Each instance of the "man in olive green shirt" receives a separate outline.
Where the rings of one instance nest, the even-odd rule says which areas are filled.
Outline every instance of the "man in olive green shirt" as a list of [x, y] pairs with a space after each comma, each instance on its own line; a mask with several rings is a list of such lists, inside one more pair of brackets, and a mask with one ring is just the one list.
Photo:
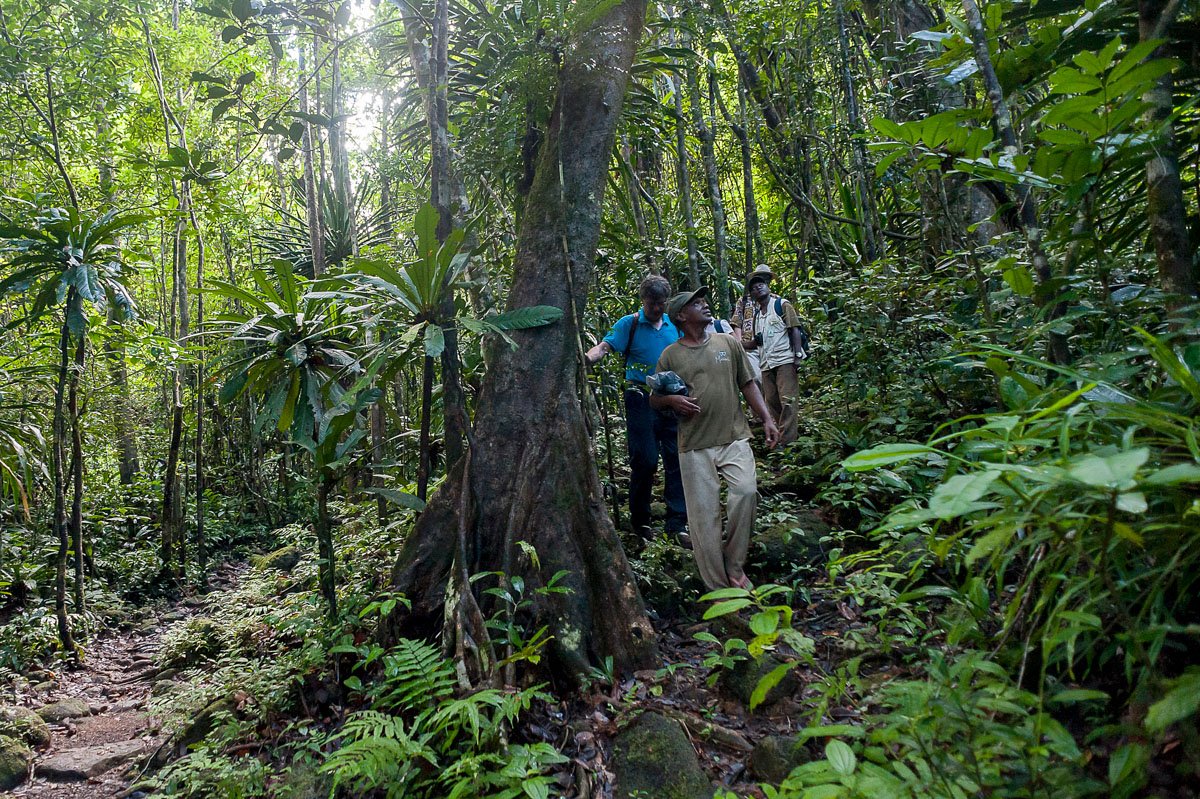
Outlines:
[[[688, 385], [689, 395], [651, 396], [651, 407], [673, 410], [680, 418], [678, 437], [679, 459], [693, 549], [700, 574], [710, 591], [729, 586], [749, 587], [744, 565], [758, 501], [754, 456], [749, 443], [750, 429], [741, 410], [740, 397], [744, 396], [754, 412], [763, 420], [766, 443], [773, 448], [779, 441], [780, 432], [763, 399], [743, 347], [734, 335], [705, 332], [713, 318], [706, 299], [707, 288], [675, 295], [667, 306], [672, 319], [683, 332], [682, 338], [664, 350], [657, 363], [657, 372], [674, 371]], [[720, 483], [722, 477], [728, 486], [728, 529], [722, 537]]]

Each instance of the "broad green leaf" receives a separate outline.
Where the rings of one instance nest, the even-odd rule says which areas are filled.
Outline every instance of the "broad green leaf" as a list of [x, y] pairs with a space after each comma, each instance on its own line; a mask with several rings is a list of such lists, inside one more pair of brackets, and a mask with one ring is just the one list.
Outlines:
[[908, 443], [893, 443], [880, 445], [854, 454], [842, 462], [842, 467], [848, 471], [855, 472], [866, 471], [890, 464], [907, 461], [924, 455], [935, 454], [937, 451], [927, 446]]
[[546, 325], [561, 319], [564, 311], [554, 306], [540, 305], [521, 308], [494, 316], [485, 317], [483, 321], [496, 328], [502, 330], [530, 329]]
[[857, 758], [850, 746], [839, 740], [833, 739], [826, 744], [825, 751], [826, 758], [834, 770], [842, 776], [849, 776], [853, 774], [857, 765]]
[[1034, 288], [1034, 282], [1031, 274], [1028, 269], [1022, 266], [1017, 266], [1004, 271], [1003, 276], [1004, 281], [1010, 286], [1015, 293], [1022, 296], [1028, 296], [1032, 295]]
[[795, 664], [788, 661], [777, 666], [759, 680], [751, 694], [750, 703], [750, 709], [754, 710], [765, 700], [770, 691], [774, 689], [793, 668]]
[[1049, 699], [1050, 703], [1065, 704], [1086, 701], [1093, 701], [1102, 700], [1106, 701], [1110, 698], [1109, 694], [1103, 691], [1091, 689], [1067, 689], [1056, 694]]
[[1143, 447], [1121, 452], [1106, 456], [1088, 455], [1076, 461], [1068, 470], [1068, 476], [1076, 481], [1093, 487], [1120, 490], [1132, 487], [1137, 471], [1149, 458], [1149, 450]]
[[1141, 478], [1139, 482], [1144, 485], [1164, 486], [1177, 485], [1183, 483], [1195, 483], [1200, 482], [1200, 464], [1190, 463], [1179, 463], [1164, 468]]
[[1158, 701], [1151, 705], [1146, 715], [1145, 726], [1151, 732], [1161, 732], [1169, 725], [1193, 716], [1200, 711], [1200, 669], [1191, 668], [1181, 677], [1171, 682], [1172, 688]]
[[929, 510], [941, 519], [954, 518], [977, 509], [975, 503], [988, 492], [1000, 474], [996, 469], [968, 474], [956, 475], [937, 487], [929, 501]]
[[719, 602], [708, 608], [703, 615], [703, 619], [707, 620], [734, 613], [752, 604], [751, 600], [747, 598], [741, 598], [739, 599], [731, 599]]
[[424, 347], [426, 356], [433, 358], [439, 357], [445, 349], [445, 340], [442, 328], [438, 324], [430, 323], [425, 325]]

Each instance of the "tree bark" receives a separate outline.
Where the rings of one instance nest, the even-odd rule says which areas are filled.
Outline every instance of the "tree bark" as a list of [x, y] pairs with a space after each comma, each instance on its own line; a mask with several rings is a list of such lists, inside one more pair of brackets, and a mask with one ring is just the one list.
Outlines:
[[718, 318], [729, 318], [731, 305], [729, 293], [728, 266], [726, 239], [726, 218], [716, 159], [714, 143], [715, 139], [714, 123], [712, 119], [705, 120], [703, 97], [700, 90], [699, 71], [702, 65], [697, 65], [689, 74], [690, 100], [692, 119], [700, 143], [714, 233], [714, 265], [716, 269], [716, 310]]
[[[1197, 295], [1197, 279], [1192, 260], [1195, 249], [1190, 241], [1186, 223], [1186, 209], [1183, 198], [1176, 139], [1171, 116], [1173, 108], [1173, 76], [1169, 73], [1157, 80], [1153, 88], [1143, 98], [1148, 105], [1146, 120], [1156, 141], [1146, 165], [1147, 211], [1161, 286], [1172, 297], [1170, 301], [1175, 308]], [[1168, 0], [1139, 0], [1139, 32], [1142, 42], [1162, 38], [1178, 13], [1179, 3]], [[1160, 57], [1162, 48], [1158, 48], [1150, 57]]]
[[[317, 178], [318, 169], [315, 161], [318, 138], [313, 131], [313, 125], [307, 120], [303, 120], [302, 146], [304, 153], [303, 177], [307, 223], [309, 235], [314, 277], [322, 275], [325, 270], [324, 238], [322, 228], [320, 187]], [[305, 72], [305, 50], [302, 45], [299, 49], [298, 63], [300, 76], [299, 102], [302, 113], [310, 113], [309, 93], [308, 86], [309, 77]], [[315, 92], [319, 95], [319, 86]]]
[[81, 334], [76, 345], [73, 368], [70, 375], [68, 393], [68, 410], [71, 429], [71, 453], [72, 501], [69, 528], [74, 550], [74, 564], [75, 580], [73, 598], [75, 613], [85, 612], [85, 567], [82, 513], [83, 489], [83, 433], [79, 402], [79, 386], [85, 362], [87, 335]]
[[[550, 626], [550, 664], [562, 676], [578, 678], [591, 663], [610, 655], [619, 669], [649, 665], [653, 651], [653, 634], [616, 533], [607, 515], [587, 433], [579, 389], [582, 311], [593, 275], [606, 175], [633, 56], [642, 28], [645, 0], [626, 0], [602, 13], [568, 49], [559, 78], [558, 94], [521, 225], [508, 309], [546, 303], [563, 309], [565, 316], [558, 323], [512, 334], [520, 349], [493, 345], [493, 366], [484, 379], [471, 449], [430, 502], [402, 551], [393, 573], [393, 584], [412, 601], [412, 610], [398, 613], [385, 622], [384, 638], [404, 633], [432, 634], [441, 626], [451, 573], [458, 591], [466, 585], [465, 575], [494, 570], [523, 575], [533, 623]], [[560, 569], [569, 593], [538, 593]], [[538, 569], [521, 544], [531, 545], [540, 557]]]
[[[976, 0], [963, 0], [964, 15], [971, 36], [977, 64], [993, 113], [993, 123], [1002, 146], [1012, 156], [1021, 155], [1021, 149], [1010, 111], [991, 59], [988, 40], [981, 13]], [[1060, 316], [1066, 311], [1063, 305], [1046, 285], [1052, 278], [1051, 268], [1043, 244], [1037, 199], [1027, 184], [1018, 182], [1014, 187], [1017, 203], [1018, 217], [1030, 251], [1031, 259], [1040, 287], [1038, 302], [1045, 308], [1049, 319]], [[1052, 363], [1067, 364], [1071, 359], [1068, 341], [1062, 334], [1051, 332], [1048, 337], [1047, 356]]]
[[683, 112], [682, 85], [678, 76], [672, 76], [675, 114], [677, 167], [676, 171], [680, 208], [685, 228], [689, 283], [694, 288], [701, 285], [698, 245], [695, 233], [695, 225], [692, 200], [688, 159], [685, 116]]
[[69, 548], [65, 501], [66, 495], [64, 473], [64, 441], [66, 434], [65, 411], [64, 407], [68, 381], [70, 338], [69, 328], [65, 319], [66, 310], [74, 300], [76, 289], [70, 288], [64, 307], [64, 319], [61, 331], [59, 349], [60, 362], [56, 384], [52, 429], [53, 434], [51, 471], [54, 495], [53, 516], [53, 525], [58, 544], [55, 577], [55, 608], [60, 644], [64, 653], [77, 664], [78, 655], [71, 631], [66, 602], [66, 571]]

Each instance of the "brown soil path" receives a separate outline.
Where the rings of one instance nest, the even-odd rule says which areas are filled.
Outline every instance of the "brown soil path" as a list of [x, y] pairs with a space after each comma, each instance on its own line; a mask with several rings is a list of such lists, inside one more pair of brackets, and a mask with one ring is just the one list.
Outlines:
[[109, 799], [127, 794], [129, 781], [138, 774], [137, 764], [159, 744], [159, 724], [145, 711], [153, 680], [158, 674], [153, 658], [167, 629], [194, 613], [203, 601], [188, 597], [172, 608], [146, 612], [133, 630], [108, 632], [87, 645], [85, 665], [81, 670], [56, 672], [52, 681], [40, 690], [33, 688], [17, 695], [17, 703], [36, 709], [69, 699], [83, 700], [90, 714], [50, 724], [53, 738], [49, 746], [36, 753], [31, 780], [7, 793], [0, 793], [0, 799]]

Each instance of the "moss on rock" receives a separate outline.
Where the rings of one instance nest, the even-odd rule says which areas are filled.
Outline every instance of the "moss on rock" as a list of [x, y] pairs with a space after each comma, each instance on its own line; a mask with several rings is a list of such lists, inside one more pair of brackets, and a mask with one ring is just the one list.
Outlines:
[[173, 629], [165, 636], [159, 658], [164, 665], [178, 667], [194, 665], [202, 659], [212, 658], [219, 654], [223, 648], [220, 625], [213, 619], [206, 617], [195, 617], [188, 620], [183, 626]]
[[36, 711], [37, 715], [47, 722], [54, 723], [61, 723], [68, 719], [80, 718], [91, 715], [91, 709], [85, 701], [76, 697], [68, 697], [54, 703], [43, 706]]
[[811, 755], [797, 736], [776, 736], [772, 735], [760, 740], [750, 755], [748, 765], [752, 774], [759, 779], [774, 784], [780, 783], [798, 766], [809, 761]]
[[297, 566], [301, 558], [300, 549], [294, 545], [289, 545], [260, 556], [254, 559], [254, 565], [262, 571], [273, 570], [289, 573]]
[[24, 782], [28, 774], [28, 766], [32, 759], [32, 752], [21, 740], [5, 735], [0, 735], [0, 791], [6, 791], [14, 788]]
[[46, 722], [35, 712], [29, 708], [17, 706], [0, 708], [0, 734], [20, 740], [32, 747], [38, 748], [46, 746], [51, 742], [51, 732]]
[[[759, 658], [740, 661], [734, 667], [723, 674], [721, 683], [722, 687], [727, 693], [736, 698], [749, 708], [752, 695], [760, 680], [785, 661], [773, 655], [768, 654]], [[769, 705], [794, 692], [798, 686], [798, 681], [792, 669], [768, 693], [762, 705]]]
[[640, 797], [653, 797], [657, 799], [711, 799], [713, 792], [712, 786], [702, 770], [695, 752], [686, 733], [680, 724], [657, 713], [649, 712], [643, 714], [614, 738], [612, 768], [616, 776], [614, 799], [634, 799]]

